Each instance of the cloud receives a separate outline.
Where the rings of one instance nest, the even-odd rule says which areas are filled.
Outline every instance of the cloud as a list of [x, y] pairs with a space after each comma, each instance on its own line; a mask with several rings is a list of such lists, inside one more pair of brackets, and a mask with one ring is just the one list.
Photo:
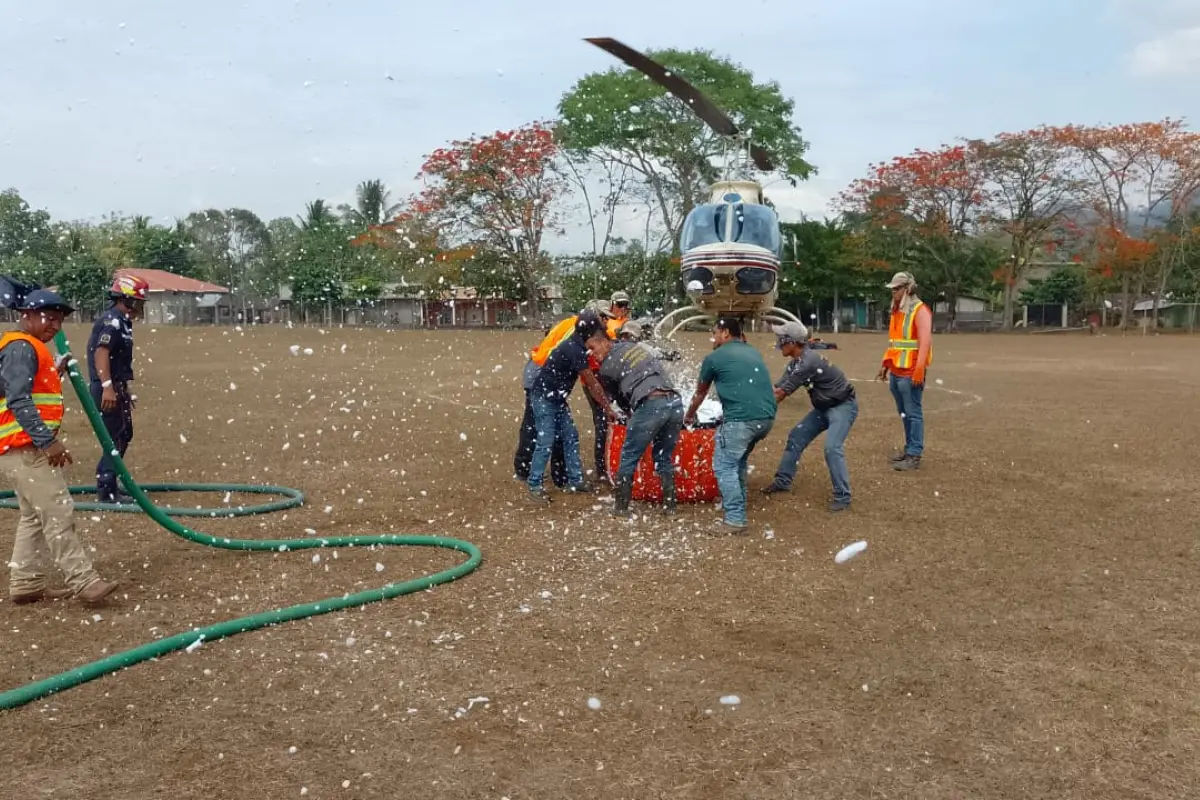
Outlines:
[[1200, 75], [1200, 0], [1160, 0], [1146, 4], [1140, 0], [1115, 0], [1109, 9], [1112, 21], [1130, 31], [1137, 39], [1137, 43], [1127, 55], [1126, 64], [1132, 75], [1144, 78], [1181, 78]]
[[1130, 68], [1136, 76], [1151, 78], [1166, 78], [1200, 76], [1200, 25], [1175, 31], [1139, 43], [1133, 50], [1130, 56]]

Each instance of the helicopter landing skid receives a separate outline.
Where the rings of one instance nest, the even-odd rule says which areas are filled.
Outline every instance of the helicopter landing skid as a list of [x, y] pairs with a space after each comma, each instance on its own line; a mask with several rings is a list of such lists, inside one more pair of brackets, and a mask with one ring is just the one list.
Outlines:
[[[774, 307], [763, 309], [751, 314], [736, 314], [732, 312], [716, 312], [697, 306], [687, 306], [675, 310], [666, 315], [654, 328], [654, 338], [673, 339], [678, 332], [686, 326], [695, 322], [706, 321], [710, 323], [715, 321], [717, 317], [727, 314], [745, 319], [760, 319], [773, 324], [780, 324], [788, 322], [795, 322], [803, 324], [800, 319], [789, 311]], [[668, 329], [668, 325], [676, 318], [688, 314], [692, 315], [686, 317]], [[669, 331], [664, 335], [663, 330]]]

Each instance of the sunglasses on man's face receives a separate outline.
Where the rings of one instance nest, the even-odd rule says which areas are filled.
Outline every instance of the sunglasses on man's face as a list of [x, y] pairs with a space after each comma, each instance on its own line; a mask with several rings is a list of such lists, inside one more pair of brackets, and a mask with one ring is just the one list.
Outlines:
[[628, 302], [622, 301], [612, 304], [616, 308], [628, 308], [631, 304]]

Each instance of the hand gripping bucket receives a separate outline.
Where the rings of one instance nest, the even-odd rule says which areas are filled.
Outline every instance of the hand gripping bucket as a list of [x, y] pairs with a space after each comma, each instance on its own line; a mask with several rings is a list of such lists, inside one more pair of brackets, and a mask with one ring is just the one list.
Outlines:
[[[712, 466], [712, 459], [715, 443], [716, 423], [704, 423], [692, 428], [685, 427], [682, 431], [674, 455], [677, 501], [694, 503], [711, 502], [717, 499], [719, 492]], [[633, 500], [658, 503], [662, 498], [661, 482], [654, 471], [651, 449], [647, 448], [638, 463], [633, 486]], [[614, 423], [609, 426], [607, 457], [609, 474], [615, 478], [619, 466], [621, 449], [625, 440], [626, 428], [624, 424]]]

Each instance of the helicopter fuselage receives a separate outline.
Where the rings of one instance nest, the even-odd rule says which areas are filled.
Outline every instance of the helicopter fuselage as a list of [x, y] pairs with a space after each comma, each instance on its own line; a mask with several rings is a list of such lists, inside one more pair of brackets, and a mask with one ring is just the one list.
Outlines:
[[709, 203], [698, 206], [687, 215], [681, 235], [681, 277], [687, 294], [694, 306], [711, 314], [756, 315], [760, 310], [773, 308], [776, 297], [782, 244], [777, 213], [761, 202], [761, 188], [753, 181], [724, 181], [713, 184]]

